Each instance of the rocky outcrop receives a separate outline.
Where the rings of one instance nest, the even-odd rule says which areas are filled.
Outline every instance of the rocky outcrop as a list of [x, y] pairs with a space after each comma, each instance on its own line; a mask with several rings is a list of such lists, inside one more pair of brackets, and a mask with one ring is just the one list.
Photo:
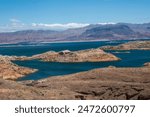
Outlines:
[[15, 59], [12, 57], [5, 57], [7, 56], [3, 57], [1, 55], [0, 60], [0, 79], [13, 80], [15, 80], [28, 74], [32, 73], [36, 71], [35, 69], [32, 69], [24, 67], [18, 66], [10, 61], [11, 60]]
[[134, 42], [130, 42], [123, 44], [118, 45], [116, 46], [105, 46], [101, 47], [101, 49], [106, 50], [150, 50], [150, 41], [132, 41]]
[[143, 65], [146, 67], [150, 67], [150, 62], [146, 63]]
[[26, 99], [45, 99], [47, 98], [42, 96], [44, 95], [36, 88], [28, 87], [24, 85], [17, 83], [18, 82], [8, 80], [0, 79], [0, 99], [3, 100], [7, 99], [10, 100]]
[[83, 72], [75, 74], [63, 76], [54, 77], [50, 77], [50, 78], [38, 81], [33, 81], [24, 83], [29, 86], [34, 87], [45, 90], [54, 90], [53, 94], [57, 92], [54, 91], [59, 91], [59, 95], [58, 92], [55, 97], [51, 97], [54, 99], [123, 99], [127, 100], [138, 99], [150, 99], [150, 95], [146, 92], [150, 92], [150, 78], [149, 80], [150, 74], [150, 68], [146, 67], [136, 68], [122, 68], [108, 67], [110, 68], [106, 68], [91, 70], [92, 71]]
[[73, 51], [66, 50], [58, 52], [56, 52], [52, 51], [37, 55], [33, 56], [32, 59], [40, 59], [44, 61], [57, 62], [94, 62], [109, 61], [115, 61], [120, 59], [115, 56], [109, 53], [107, 53], [100, 49], [89, 49], [89, 50]]
[[103, 99], [109, 100], [108, 99], [118, 100], [116, 99], [132, 100], [137, 99], [139, 100], [144, 99], [150, 99], [150, 78], [149, 80], [150, 74], [150, 67], [149, 67], [143, 66], [145, 67], [133, 68], [121, 68], [113, 67], [97, 69], [92, 70], [88, 71], [64, 76], [50, 77], [49, 78], [37, 81], [22, 81], [15, 83], [17, 82], [10, 81], [0, 80], [0, 99], [66, 99], [85, 100], [92, 99], [96, 100]]
[[0, 99], [73, 99], [78, 100], [92, 99], [96, 100], [103, 99], [107, 99], [105, 100], [112, 99], [116, 100], [119, 99], [129, 100], [140, 99], [150, 99], [150, 78], [149, 80], [150, 74], [150, 67], [128, 68], [124, 68], [108, 67], [110, 68], [105, 68], [97, 69], [85, 72], [77, 73], [75, 74], [62, 76], [52, 77], [45, 79], [37, 81], [22, 81], [18, 82], [8, 81], [1, 79], [0, 80]]

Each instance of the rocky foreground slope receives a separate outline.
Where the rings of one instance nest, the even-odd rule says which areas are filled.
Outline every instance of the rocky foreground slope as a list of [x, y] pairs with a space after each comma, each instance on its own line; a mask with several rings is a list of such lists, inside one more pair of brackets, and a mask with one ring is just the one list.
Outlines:
[[[35, 81], [19, 81], [21, 82], [7, 81], [10, 80], [14, 80], [27, 74], [35, 72], [35, 70], [28, 68], [18, 66], [12, 63], [11, 60], [19, 60], [36, 59], [40, 59], [45, 61], [70, 62], [76, 62], [93, 61], [91, 62], [100, 61], [106, 61], [119, 60], [118, 58], [111, 54], [105, 52], [100, 49], [92, 49], [88, 50], [85, 50], [73, 52], [68, 51], [54, 52], [48, 52], [43, 54], [37, 55], [30, 57], [8, 57], [1, 56], [0, 59], [0, 99], [79, 99], [83, 100], [88, 99], [93, 99], [97, 100], [102, 99], [123, 99], [127, 100], [140, 99], [150, 99], [150, 63], [145, 63], [143, 67], [129, 68], [117, 68], [112, 66], [107, 68], [96, 69], [84, 72], [69, 75], [61, 76], [50, 77], [46, 79]], [[145, 48], [149, 48], [149, 45], [145, 45], [145, 41], [140, 43], [141, 46], [134, 46], [135, 44], [139, 45], [139, 42], [131, 42], [130, 46], [133, 50], [133, 47], [138, 49]]]
[[112, 61], [121, 60], [112, 54], [108, 53], [107, 53], [100, 49], [87, 49], [89, 50], [73, 51], [66, 50], [58, 52], [50, 51], [42, 54], [36, 55], [31, 57], [31, 59], [40, 59], [44, 61], [57, 62], [95, 62], [108, 61]]
[[144, 67], [134, 68], [120, 68], [112, 67], [97, 69], [85, 72], [78, 73], [64, 76], [53, 77], [49, 77], [49, 78], [37, 81], [27, 81], [17, 82], [2, 80], [1, 78], [0, 83], [0, 99], [97, 99], [125, 99], [129, 100], [136, 99], [150, 99], [150, 67], [148, 62]]
[[122, 44], [115, 46], [105, 46], [101, 47], [101, 49], [106, 50], [150, 50], [150, 41], [134, 41], [132, 42], [132, 41], [124, 44]]
[[28, 74], [35, 72], [37, 70], [33, 69], [24, 67], [21, 67], [11, 62], [12, 59], [15, 59], [12, 57], [8, 57], [0, 56], [0, 79], [11, 80], [15, 80]]

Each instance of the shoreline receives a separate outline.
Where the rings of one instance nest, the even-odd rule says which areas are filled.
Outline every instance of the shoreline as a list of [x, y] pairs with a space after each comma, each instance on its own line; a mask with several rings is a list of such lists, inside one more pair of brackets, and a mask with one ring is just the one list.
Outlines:
[[0, 99], [12, 99], [10, 100], [22, 99], [27, 100], [31, 99], [38, 100], [36, 99], [45, 100], [67, 100], [111, 100], [145, 100], [150, 99], [150, 78], [149, 80], [150, 74], [150, 62], [146, 63], [141, 67], [129, 67], [125, 68], [125, 67], [121, 68], [119, 67], [111, 66], [104, 68], [98, 68], [82, 72], [75, 73], [67, 75], [57, 76], [48, 77], [43, 79], [37, 80], [12, 81], [8, 80], [0, 79]]
[[[47, 99], [54, 100], [87, 100], [120, 100], [145, 100], [150, 99], [150, 78], [149, 80], [150, 72], [150, 67], [148, 62], [145, 66], [137, 68], [121, 68], [111, 67], [96, 69], [91, 70], [68, 75], [60, 76], [48, 77], [48, 78], [35, 81], [31, 80], [25, 81], [12, 81], [4, 80], [0, 79], [0, 90], [1, 96], [0, 94], [0, 99], [24, 99], [26, 100], [31, 99], [38, 100], [36, 99], [47, 100]], [[122, 73], [126, 74], [127, 75], [122, 75]]]
[[51, 43], [72, 43], [85, 42], [98, 42], [111, 41], [134, 41], [145, 40], [149, 41], [150, 39], [149, 38], [147, 39], [121, 39], [123, 40], [119, 39], [113, 40], [107, 39], [93, 40], [83, 40], [79, 41], [81, 40], [75, 41], [56, 41], [42, 42], [26, 42], [12, 43], [0, 43], [0, 47], [2, 45], [4, 45], [11, 44], [9, 45], [13, 44], [11, 45], [16, 44], [24, 43], [31, 44], [40, 44], [40, 43], [44, 44], [48, 43], [46, 44]]
[[[36, 59], [41, 60], [47, 62], [70, 63], [77, 63], [94, 62], [104, 62], [117, 61], [121, 60], [114, 54], [121, 53], [123, 53], [119, 51], [123, 51], [121, 50], [116, 50], [116, 51], [111, 53], [111, 55], [109, 51], [108, 52], [103, 51], [102, 52], [100, 48], [96, 48], [98, 49], [88, 49], [76, 51], [70, 51], [68, 50], [56, 52], [54, 51], [49, 51], [44, 53], [38, 54], [31, 56], [3, 56], [9, 58], [13, 60], [21, 61], [32, 60]], [[142, 41], [135, 41], [134, 43], [132, 42], [128, 42], [125, 44], [131, 43], [136, 44]], [[146, 40], [145, 42], [141, 44], [143, 45], [144, 44], [145, 46]], [[122, 52], [124, 53], [130, 53], [130, 51], [127, 52]], [[115, 47], [117, 46], [113, 46], [111, 47]], [[150, 42], [149, 40], [148, 44]], [[39, 69], [37, 68], [36, 68], [34, 69]], [[105, 55], [107, 54], [108, 56]], [[104, 59], [103, 57], [104, 54]], [[139, 50], [141, 50], [140, 48]], [[130, 67], [129, 65], [128, 67]], [[139, 67], [138, 65], [137, 67]], [[142, 65], [141, 66], [142, 68]]]
[[[56, 43], [72, 43], [85, 42], [99, 42], [108, 41], [112, 41], [112, 40], [106, 39], [102, 40], [95, 40], [81, 41], [57, 41], [43, 42], [27, 42], [13, 43], [0, 43], [0, 47], [2, 45], [9, 45], [18, 44], [19, 46], [20, 43], [34, 44], [43, 44]], [[113, 40], [114, 41], [120, 41], [118, 40]], [[27, 44], [25, 44], [25, 45], [26, 45]]]

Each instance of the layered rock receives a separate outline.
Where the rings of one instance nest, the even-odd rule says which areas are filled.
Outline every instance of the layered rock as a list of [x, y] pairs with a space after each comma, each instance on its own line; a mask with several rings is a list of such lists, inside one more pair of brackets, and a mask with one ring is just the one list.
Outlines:
[[101, 49], [106, 50], [150, 50], [150, 41], [132, 41], [134, 42], [130, 42], [123, 44], [118, 45], [116, 46], [105, 46], [101, 47]]
[[120, 59], [118, 58], [112, 54], [104, 52], [103, 50], [99, 49], [89, 49], [89, 50], [73, 51], [66, 50], [64, 51], [56, 52], [52, 51], [37, 55], [33, 56], [32, 59], [42, 59], [43, 61], [58, 62], [94, 62], [109, 61], [115, 61]]
[[26, 75], [34, 72], [37, 71], [37, 70], [29, 68], [19, 66], [11, 62], [10, 60], [14, 59], [10, 57], [5, 57], [7, 56], [3, 57], [1, 55], [0, 60], [0, 78], [2, 79], [11, 80], [15, 80]]

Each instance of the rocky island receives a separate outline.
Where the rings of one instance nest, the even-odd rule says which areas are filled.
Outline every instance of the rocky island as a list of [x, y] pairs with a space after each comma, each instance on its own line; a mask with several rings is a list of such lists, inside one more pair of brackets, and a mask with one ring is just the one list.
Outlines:
[[150, 50], [150, 41], [132, 41], [134, 42], [130, 41], [132, 42], [128, 42], [124, 44], [122, 44], [115, 46], [106, 46], [100, 47], [101, 49], [106, 50]]
[[110, 61], [114, 61], [121, 60], [114, 55], [109, 53], [107, 53], [100, 49], [88, 49], [88, 50], [72, 51], [66, 50], [58, 52], [52, 51], [47, 52], [42, 54], [32, 56], [31, 59], [40, 59], [44, 61], [55, 62], [95, 62]]

